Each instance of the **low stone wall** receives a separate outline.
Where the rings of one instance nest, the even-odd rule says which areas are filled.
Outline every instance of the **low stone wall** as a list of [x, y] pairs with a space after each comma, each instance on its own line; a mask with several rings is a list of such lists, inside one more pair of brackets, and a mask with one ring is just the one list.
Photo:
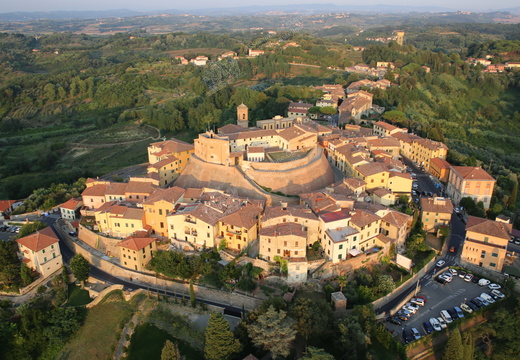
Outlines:
[[101, 301], [105, 298], [106, 295], [112, 291], [117, 290], [123, 290], [124, 286], [122, 285], [111, 285], [105, 289], [100, 292], [99, 294], [93, 301], [86, 305], [86, 308], [90, 309], [91, 308], [95, 306]]
[[0, 295], [11, 296], [25, 295], [32, 291], [33, 290], [49, 281], [55, 276], [59, 274], [60, 274], [62, 267], [59, 268], [59, 269], [45, 277], [41, 277], [37, 279], [30, 284], [25, 287], [19, 289], [19, 293], [5, 292], [0, 292]]
[[[156, 277], [150, 273], [132, 271], [94, 255], [81, 245], [81, 241], [74, 242], [65, 236], [65, 240], [68, 246], [76, 253], [80, 253], [94, 266], [114, 276], [126, 281], [142, 285], [183, 294], [189, 297], [189, 284], [180, 283]], [[230, 293], [202, 286], [194, 285], [195, 293], [197, 297], [207, 300], [212, 300], [224, 304], [240, 308], [244, 307], [246, 310], [254, 309], [261, 305], [262, 300], [256, 298], [234, 293]]]
[[118, 245], [122, 240], [118, 239], [111, 238], [100, 235], [88, 229], [82, 225], [79, 225], [78, 232], [78, 238], [90, 246], [105, 254], [109, 256], [119, 256], [120, 252]]
[[[420, 279], [433, 265], [437, 260], [436, 258], [432, 258], [423, 268], [409, 279], [402, 284], [389, 294], [377, 300], [372, 303], [375, 310], [376, 309], [391, 301], [396, 298], [400, 294], [402, 290], [410, 286], [414, 283], [417, 283], [418, 279]], [[395, 306], [393, 310], [399, 307]]]

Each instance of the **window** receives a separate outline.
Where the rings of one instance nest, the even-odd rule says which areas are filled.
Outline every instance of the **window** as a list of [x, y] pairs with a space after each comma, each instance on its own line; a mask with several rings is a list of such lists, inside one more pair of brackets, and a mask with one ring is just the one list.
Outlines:
[[496, 267], [496, 264], [494, 263], [490, 263], [490, 267]]
[[277, 249], [277, 254], [280, 254], [280, 249]]
[[338, 257], [339, 260], [343, 259], [342, 258], [342, 254], [339, 254]]
[[159, 209], [159, 215], [162, 215], [162, 209]]
[[340, 250], [343, 249], [343, 244], [340, 244], [339, 247]]
[[45, 253], [45, 249], [44, 250], [43, 248], [42, 253]]
[[272, 249], [268, 248], [268, 252], [271, 252], [271, 250]]
[[287, 246], [287, 241], [284, 241], [284, 246]]
[[484, 237], [484, 241], [486, 244], [489, 240], [489, 237]]
[[295, 244], [295, 246], [298, 246], [298, 241], [296, 241]]
[[160, 227], [163, 228], [164, 228], [164, 223], [162, 222], [160, 222]]
[[498, 253], [494, 253], [493, 252], [492, 257], [498, 257]]
[[47, 262], [47, 259], [48, 258], [44, 257], [44, 262]]
[[298, 255], [298, 251], [295, 251], [295, 255]]

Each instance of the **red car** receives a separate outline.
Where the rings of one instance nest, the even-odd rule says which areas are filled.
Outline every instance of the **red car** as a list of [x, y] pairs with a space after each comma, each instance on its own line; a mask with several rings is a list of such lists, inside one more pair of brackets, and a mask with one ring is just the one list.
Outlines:
[[449, 251], [453, 253], [457, 250], [456, 249], [453, 245], [452, 247], [450, 247]]

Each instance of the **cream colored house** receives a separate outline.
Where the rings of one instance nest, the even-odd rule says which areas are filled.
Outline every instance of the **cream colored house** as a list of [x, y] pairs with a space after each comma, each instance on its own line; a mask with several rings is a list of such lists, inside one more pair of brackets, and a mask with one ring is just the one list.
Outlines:
[[60, 250], [58, 238], [50, 226], [45, 228], [27, 236], [21, 238], [17, 240], [19, 252], [23, 262], [31, 269], [39, 273], [40, 273], [44, 278], [58, 270], [63, 266], [63, 261]]
[[156, 238], [129, 237], [119, 243], [120, 251], [120, 261], [121, 265], [130, 269], [138, 271], [144, 271], [148, 262], [152, 259], [153, 253], [157, 250], [156, 245]]
[[261, 228], [259, 235], [259, 256], [269, 261], [274, 261], [275, 256], [279, 256], [286, 259], [297, 258], [305, 258], [306, 254], [306, 248], [307, 242], [306, 235], [301, 224], [291, 222], [287, 222]]
[[251, 242], [255, 241], [258, 237], [259, 218], [262, 211], [260, 207], [253, 205], [247, 205], [242, 207], [237, 211], [220, 219], [218, 223], [218, 229], [219, 237], [226, 242], [226, 247], [240, 251], [248, 247]]
[[423, 224], [423, 229], [428, 232], [433, 232], [437, 230], [439, 226], [449, 226], [453, 212], [453, 205], [451, 200], [443, 197], [426, 198], [422, 197], [421, 200], [421, 220]]
[[508, 243], [511, 238], [512, 225], [507, 223], [469, 216], [466, 226], [466, 237], [464, 241], [463, 250], [461, 256], [461, 260], [475, 265], [499, 272], [501, 272], [503, 268], [507, 250]]
[[144, 212], [142, 208], [138, 208], [127, 203], [125, 204], [114, 201], [105, 204], [95, 211], [95, 217], [96, 223], [100, 232], [105, 233], [113, 237], [120, 238], [125, 238], [129, 236], [134, 235], [136, 231], [145, 231], [144, 216]]

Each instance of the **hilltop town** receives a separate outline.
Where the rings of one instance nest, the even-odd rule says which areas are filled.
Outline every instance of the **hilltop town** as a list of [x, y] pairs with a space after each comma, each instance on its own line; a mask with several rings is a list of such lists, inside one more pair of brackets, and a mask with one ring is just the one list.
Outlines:
[[[455, 337], [461, 348], [492, 347], [481, 338], [479, 324], [493, 322], [494, 329], [505, 325], [496, 319], [517, 308], [519, 235], [517, 227], [518, 160], [513, 139], [519, 114], [513, 104], [516, 89], [505, 94], [504, 88], [518, 86], [516, 52], [492, 55], [473, 49], [474, 58], [416, 49], [404, 43], [404, 30], [393, 31], [392, 36], [366, 38], [386, 44], [372, 46], [339, 46], [330, 50], [304, 37], [276, 39], [277, 31], [269, 31], [264, 43], [250, 42], [238, 49], [228, 38], [174, 35], [152, 41], [136, 34], [124, 35], [118, 46], [150, 42], [152, 50], [164, 52], [163, 44], [190, 41], [230, 41], [223, 50], [169, 51], [167, 56], [118, 66], [116, 78], [94, 76], [95, 66], [82, 70], [65, 86], [60, 81], [35, 87], [34, 100], [14, 86], [3, 92], [24, 105], [23, 110], [6, 106], [1, 125], [8, 130], [1, 169], [11, 169], [6, 189], [14, 194], [26, 193], [32, 183], [53, 184], [36, 190], [24, 200], [0, 200], [0, 329], [9, 335], [0, 356], [17, 348], [12, 358], [65, 358], [87, 346], [92, 359], [98, 356], [93, 344], [104, 343], [103, 353], [120, 359], [137, 357], [139, 348], [157, 347], [160, 353], [175, 341], [171, 356], [190, 354], [187, 359], [313, 358], [314, 354], [340, 358], [355, 352], [352, 358], [383, 358], [378, 350], [395, 359], [434, 357], [435, 350]], [[18, 161], [20, 169], [46, 174], [26, 184], [10, 164], [17, 146], [33, 146], [39, 140], [71, 136], [61, 142], [46, 143], [21, 156], [38, 156], [37, 165], [30, 167], [28, 157]], [[42, 355], [25, 337], [23, 330], [39, 326], [39, 310], [49, 346]], [[24, 102], [33, 101], [32, 115], [48, 128], [40, 133], [15, 117], [29, 111]], [[94, 322], [100, 330], [119, 328], [109, 343], [91, 337]], [[51, 122], [51, 114], [75, 119], [65, 130]], [[58, 58], [62, 50], [29, 51], [36, 58]], [[110, 116], [100, 116], [94, 123], [89, 116], [109, 100]], [[156, 334], [157, 344], [138, 345], [143, 333]], [[75, 182], [55, 184], [50, 178], [65, 176]], [[223, 334], [227, 343], [215, 346], [214, 334]], [[127, 86], [117, 95], [106, 83]], [[67, 165], [93, 163], [89, 171]], [[180, 339], [192, 349], [180, 351]], [[439, 337], [427, 336], [434, 331], [443, 331]], [[288, 84], [275, 82], [287, 75]], [[510, 124], [496, 114], [500, 109]], [[128, 103], [119, 103], [128, 93]]]

